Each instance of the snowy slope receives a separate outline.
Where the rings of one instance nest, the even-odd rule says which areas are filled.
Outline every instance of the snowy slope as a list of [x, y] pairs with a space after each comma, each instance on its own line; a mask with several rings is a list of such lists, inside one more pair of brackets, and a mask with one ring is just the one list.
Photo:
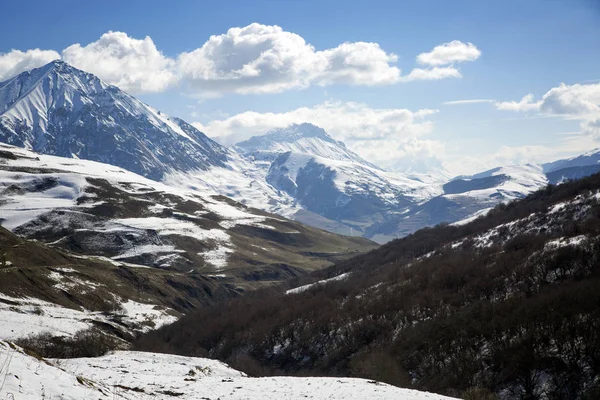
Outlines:
[[537, 165], [528, 164], [526, 165], [517, 165], [500, 167], [467, 177], [463, 177], [455, 179], [445, 184], [443, 188], [445, 196], [450, 199], [454, 199], [462, 196], [480, 199], [483, 203], [489, 199], [498, 198], [505, 200], [510, 200], [519, 198], [546, 185], [548, 181], [543, 171], [542, 167]]
[[[253, 163], [214, 142], [195, 128], [180, 119], [169, 117], [92, 75], [57, 60], [37, 69], [25, 72], [0, 84], [0, 141], [46, 154], [72, 158], [92, 160], [121, 167], [151, 179], [202, 192], [229, 196], [248, 205], [290, 217], [302, 207], [285, 193], [279, 191], [266, 182], [264, 171]], [[49, 195], [41, 202], [49, 205], [51, 201], [60, 207], [65, 201], [53, 199]]]
[[285, 294], [295, 294], [304, 292], [318, 285], [323, 285], [329, 282], [333, 282], [337, 281], [344, 280], [351, 274], [349, 273], [344, 273], [339, 275], [332, 278], [317, 281], [317, 282], [293, 288], [286, 291]]
[[500, 167], [470, 176], [458, 177], [441, 185], [442, 193], [418, 204], [413, 204], [394, 214], [389, 214], [387, 220], [379, 226], [375, 236], [369, 236], [378, 241], [385, 241], [412, 233], [426, 226], [432, 226], [442, 223], [453, 223], [459, 221], [468, 221], [483, 213], [501, 202], [506, 202], [520, 198], [546, 185], [548, 181], [540, 166], [532, 165], [516, 165], [514, 166]]
[[[48, 332], [55, 336], [74, 336], [77, 332], [90, 329], [98, 324], [105, 324], [129, 333], [136, 333], [145, 332], [151, 329], [157, 329], [163, 325], [175, 322], [178, 314], [171, 309], [155, 304], [140, 303], [129, 299], [121, 299], [123, 306], [119, 316], [119, 323], [115, 323], [108, 313], [83, 309], [79, 310], [60, 306], [60, 305], [35, 298], [23, 297], [11, 297], [0, 293], [0, 339], [13, 340], [43, 333]], [[57, 289], [68, 291], [71, 280], [65, 279], [59, 275], [56, 282]], [[94, 290], [99, 286], [87, 280], [88, 290]], [[110, 296], [109, 292], [104, 287], [105, 295]]]
[[236, 153], [232, 152], [229, 156], [224, 167], [214, 166], [204, 170], [200, 169], [185, 171], [172, 171], [164, 176], [162, 182], [168, 185], [179, 188], [206, 193], [211, 193], [226, 196], [249, 207], [257, 208], [272, 213], [278, 214], [288, 218], [293, 218], [294, 213], [303, 208], [294, 199], [286, 193], [275, 188], [266, 181], [266, 174], [264, 168]]
[[165, 185], [117, 167], [92, 161], [43, 155], [0, 143], [0, 224], [25, 238], [37, 240], [25, 240], [0, 227], [0, 339], [11, 339], [49, 331], [56, 335], [70, 336], [97, 325], [121, 332], [131, 338], [136, 333], [160, 326], [191, 310], [240, 293], [331, 265], [335, 261], [372, 249], [376, 244], [361, 238], [348, 238], [305, 226], [256, 209], [251, 209], [224, 197]]
[[581, 167], [585, 166], [596, 165], [600, 163], [600, 149], [594, 149], [578, 156], [577, 156], [566, 159], [563, 159], [548, 163], [542, 165], [545, 173], [553, 172], [562, 169], [572, 167]]
[[374, 381], [346, 378], [295, 378], [289, 377], [251, 378], [215, 360], [152, 353], [118, 352], [97, 358], [57, 360], [40, 360], [27, 355], [19, 348], [7, 342], [0, 342], [0, 383], [0, 397], [19, 399], [49, 399], [60, 398], [65, 400], [96, 399], [125, 399], [132, 400], [152, 398], [161, 399], [202, 399], [206, 400], [229, 399], [235, 400], [302, 399], [328, 399], [332, 400], [371, 399], [442, 400], [451, 398], [429, 393], [399, 388]]
[[177, 188], [142, 177], [118, 167], [86, 160], [78, 160], [38, 154], [6, 145], [0, 145], [0, 221], [2, 225], [24, 236], [41, 240], [84, 254], [110, 257], [114, 260], [162, 268], [209, 273], [225, 269], [265, 267], [271, 265], [291, 265], [310, 269], [331, 263], [323, 258], [307, 256], [303, 252], [319, 252], [335, 258], [360, 249], [365, 250], [372, 248], [373, 244], [361, 239], [346, 238], [303, 226], [297, 223], [247, 207], [223, 197], [202, 191]]
[[[20, 156], [17, 160], [6, 160], [6, 166], [0, 165], [0, 172], [3, 202], [0, 206], [2, 225], [11, 229], [21, 226], [20, 232], [25, 234], [28, 230], [33, 234], [42, 227], [38, 224], [30, 225], [29, 229], [27, 223], [35, 223], [39, 216], [51, 213], [57, 209], [64, 209], [55, 220], [48, 214], [45, 219], [52, 220], [54, 229], [64, 226], [74, 225], [75, 229], [109, 233], [113, 235], [123, 232], [140, 236], [146, 231], [155, 231], [158, 235], [156, 246], [141, 246], [137, 243], [130, 247], [124, 247], [111, 257], [115, 259], [129, 259], [136, 255], [151, 253], [176, 258], [181, 250], [162, 244], [161, 238], [176, 234], [212, 244], [205, 253], [222, 254], [219, 259], [205, 257], [207, 262], [217, 266], [226, 266], [228, 253], [233, 251], [230, 237], [225, 231], [240, 222], [249, 226], [265, 221], [266, 217], [239, 210], [235, 206], [193, 193], [180, 190], [147, 179], [122, 169], [105, 164], [82, 160], [68, 160], [58, 157], [40, 155], [0, 145], [1, 149]], [[92, 213], [95, 207], [101, 207], [108, 199], [94, 194], [95, 185], [89, 181], [93, 178], [109, 181], [117, 188], [133, 194], [143, 194], [145, 198], [152, 192], [160, 192], [180, 197], [183, 201], [191, 201], [201, 204], [204, 214], [211, 212], [222, 218], [221, 224], [211, 229], [205, 229], [192, 222], [162, 215], [162, 210], [170, 205], [168, 198], [164, 204], [149, 201], [147, 206], [156, 212], [144, 217], [132, 218], [115, 218], [103, 221], [85, 219], [85, 213]], [[18, 168], [39, 168], [41, 172], [28, 174], [13, 172]], [[73, 209], [65, 214], [68, 208]]]
[[595, 173], [600, 172], [600, 149], [595, 149], [581, 155], [567, 159], [560, 160], [542, 165], [548, 179], [552, 183], [559, 183], [567, 179], [578, 179]]

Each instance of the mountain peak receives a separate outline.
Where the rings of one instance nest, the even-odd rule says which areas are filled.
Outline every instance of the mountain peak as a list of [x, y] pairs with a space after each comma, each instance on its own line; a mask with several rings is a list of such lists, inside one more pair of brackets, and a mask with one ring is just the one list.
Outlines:
[[67, 67], [75, 68], [71, 66], [71, 65], [60, 59], [56, 59], [52, 61], [51, 61], [44, 66], [40, 67], [43, 68], [59, 68], [57, 69], [64, 68], [69, 68]]
[[86, 75], [95, 76], [91, 74], [81, 70], [62, 60], [56, 59], [39, 68], [47, 74], [53, 73], [68, 74], [75, 74], [79, 75], [82, 74]]
[[339, 142], [334, 139], [322, 128], [312, 124], [304, 122], [299, 124], [292, 124], [287, 127], [274, 129], [263, 136], [268, 137], [272, 140], [277, 141], [293, 142], [303, 138], [315, 138], [340, 145], [345, 146], [342, 142]]
[[254, 136], [247, 140], [238, 143], [234, 146], [235, 150], [243, 154], [250, 155], [255, 159], [274, 161], [277, 156], [288, 152], [313, 158], [317, 157], [323, 160], [346, 161], [363, 165], [380, 171], [380, 168], [368, 162], [346, 147], [344, 143], [333, 139], [324, 129], [309, 123], [291, 124], [284, 128], [279, 128], [272, 130], [261, 136]]
[[249, 139], [236, 144], [235, 148], [244, 152], [259, 150], [267, 150], [277, 148], [278, 151], [285, 147], [307, 141], [320, 142], [325, 142], [326, 145], [339, 147], [345, 151], [346, 147], [343, 142], [337, 141], [333, 138], [323, 129], [310, 123], [292, 124], [283, 128], [277, 128], [270, 131], [263, 135], [254, 136]]
[[40, 67], [29, 70], [22, 73], [7, 80], [7, 82], [18, 80], [24, 83], [28, 81], [32, 84], [37, 83], [40, 79], [54, 74], [67, 75], [83, 75], [94, 78], [100, 81], [100, 79], [91, 74], [81, 70], [59, 59], [56, 59]]
[[94, 75], [76, 68], [60, 60], [55, 60], [39, 68], [24, 72], [0, 85], [0, 141], [46, 154], [87, 159], [117, 165], [157, 181], [170, 171], [205, 169], [214, 165], [222, 165], [227, 158], [228, 151], [208, 138], [201, 132], [182, 121], [164, 115], [116, 87], [106, 83]]
[[[32, 99], [36, 106], [43, 113], [48, 113], [46, 109], [55, 102], [50, 98], [55, 97], [68, 98], [72, 104], [74, 97], [90, 96], [111, 87], [94, 75], [76, 68], [60, 59], [52, 61], [45, 65], [22, 73], [0, 84], [0, 115], [10, 112], [11, 108], [19, 108], [19, 103], [26, 98]], [[27, 117], [32, 114], [26, 111]]]

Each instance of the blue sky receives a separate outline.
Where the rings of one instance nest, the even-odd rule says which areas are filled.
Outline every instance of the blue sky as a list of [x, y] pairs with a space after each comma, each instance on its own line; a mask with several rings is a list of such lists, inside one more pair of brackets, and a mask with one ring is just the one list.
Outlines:
[[[227, 144], [276, 127], [305, 119], [320, 125], [367, 159], [390, 169], [415, 170], [441, 165], [453, 173], [469, 173], [500, 164], [546, 161], [596, 148], [600, 130], [600, 2], [594, 0], [460, 1], [243, 1], [209, 2], [110, 1], [94, 2], [66, 1], [30, 1], [26, 9], [16, 0], [3, 5], [3, 23], [0, 28], [0, 80], [57, 56], [94, 73], [165, 112], [193, 122], [207, 134]], [[228, 67], [248, 64], [273, 46], [276, 56], [266, 61], [279, 66], [267, 73], [263, 63], [237, 79], [223, 79]], [[433, 54], [435, 47], [454, 42], [460, 54], [454, 60], [422, 64], [415, 60], [419, 54]], [[225, 39], [206, 51], [200, 51], [213, 34]], [[360, 65], [350, 68], [334, 64], [339, 60], [342, 65], [358, 56]], [[413, 79], [409, 74], [415, 69], [426, 70], [426, 77]], [[331, 64], [324, 70], [313, 66], [325, 56]], [[435, 68], [445, 68], [443, 78], [433, 79]], [[233, 43], [242, 38], [246, 41], [241, 45], [222, 44], [231, 38]], [[139, 67], [141, 58], [145, 69], [136, 77], [133, 70]], [[487, 100], [479, 102], [446, 104], [457, 100]], [[240, 36], [229, 29], [249, 27]], [[100, 39], [110, 31], [122, 34]], [[519, 103], [529, 93], [534, 98]], [[110, 46], [120, 47], [117, 56]], [[39, 48], [43, 53], [27, 52]]]

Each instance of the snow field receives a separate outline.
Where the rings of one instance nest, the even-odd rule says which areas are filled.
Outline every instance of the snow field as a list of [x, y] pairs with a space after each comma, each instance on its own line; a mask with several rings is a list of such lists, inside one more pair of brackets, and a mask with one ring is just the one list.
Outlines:
[[103, 357], [59, 360], [41, 360], [27, 355], [20, 348], [0, 340], [0, 398], [81, 400], [86, 399], [112, 399], [135, 400], [150, 399], [215, 400], [219, 399], [238, 400], [326, 400], [376, 399], [385, 400], [447, 400], [451, 398], [424, 392], [404, 389], [364, 379], [311, 377], [305, 378], [281, 377], [251, 378], [216, 360], [161, 354], [122, 351], [109, 354]]

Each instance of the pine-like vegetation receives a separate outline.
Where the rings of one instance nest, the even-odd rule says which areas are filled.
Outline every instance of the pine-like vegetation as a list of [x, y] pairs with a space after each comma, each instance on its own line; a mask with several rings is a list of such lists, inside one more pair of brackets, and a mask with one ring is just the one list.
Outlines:
[[135, 345], [139, 349], [218, 358], [253, 375], [346, 375], [379, 380], [393, 384], [473, 399], [511, 398], [524, 399], [600, 399], [600, 207], [599, 198], [600, 174], [579, 181], [548, 187], [519, 201], [497, 207], [486, 216], [464, 226], [436, 226], [392, 242], [365, 255], [343, 262], [312, 278], [321, 279], [351, 272], [348, 278], [314, 286], [297, 294], [285, 294], [285, 289], [307, 283], [305, 276], [283, 287], [266, 289], [227, 301], [186, 316], [176, 323], [142, 337]]

